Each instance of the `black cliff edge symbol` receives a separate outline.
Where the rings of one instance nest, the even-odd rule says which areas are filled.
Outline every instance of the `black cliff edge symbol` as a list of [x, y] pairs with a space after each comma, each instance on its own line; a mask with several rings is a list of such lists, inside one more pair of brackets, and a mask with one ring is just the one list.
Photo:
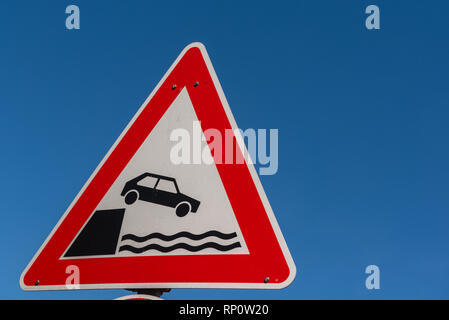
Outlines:
[[[184, 217], [190, 212], [196, 213], [201, 202], [180, 192], [175, 178], [160, 175], [146, 172], [128, 181], [125, 185], [120, 195], [125, 197], [125, 202], [128, 206], [139, 200], [149, 202], [169, 207], [175, 208], [175, 212], [178, 217]], [[151, 177], [153, 182], [155, 181], [154, 185], [144, 185], [138, 183], [148, 177]]]
[[125, 211], [124, 207], [123, 209], [101, 210], [96, 210], [90, 219], [71, 245], [63, 257], [73, 257], [99, 255], [115, 255]]

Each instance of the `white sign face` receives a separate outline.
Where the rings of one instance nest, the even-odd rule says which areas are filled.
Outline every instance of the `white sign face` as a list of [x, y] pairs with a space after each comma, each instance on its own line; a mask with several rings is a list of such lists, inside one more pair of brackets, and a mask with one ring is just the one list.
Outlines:
[[[171, 151], [176, 142], [169, 140], [174, 129], [183, 129], [189, 132], [190, 137], [194, 137], [194, 123], [198, 121], [187, 90], [183, 89], [119, 176], [96, 208], [95, 212], [124, 208], [125, 210], [115, 256], [157, 255], [248, 254], [248, 250], [215, 164], [174, 164], [170, 157]], [[203, 144], [201, 149], [211, 157], [210, 150], [207, 146], [204, 135], [201, 130]], [[185, 216], [179, 207], [185, 203]], [[87, 253], [89, 257], [100, 256]], [[183, 202], [181, 194], [187, 196]], [[195, 199], [190, 202], [189, 198]]]

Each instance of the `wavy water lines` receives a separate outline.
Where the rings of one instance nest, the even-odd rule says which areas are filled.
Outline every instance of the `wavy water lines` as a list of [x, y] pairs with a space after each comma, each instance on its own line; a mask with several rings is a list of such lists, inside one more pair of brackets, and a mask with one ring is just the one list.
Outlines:
[[[134, 242], [134, 243], [120, 246], [119, 251], [127, 251], [138, 254], [153, 250], [166, 253], [179, 249], [182, 249], [191, 252], [196, 252], [210, 248], [222, 252], [230, 251], [236, 248], [240, 248], [241, 246], [240, 242], [236, 241], [232, 243], [220, 243], [221, 239], [225, 241], [236, 238], [237, 236], [236, 232], [229, 233], [225, 233], [216, 230], [212, 230], [199, 234], [195, 234], [185, 231], [179, 232], [172, 235], [166, 235], [158, 232], [149, 234], [145, 236], [139, 236], [132, 234], [127, 234], [121, 237], [122, 242], [126, 240]], [[183, 238], [195, 241], [200, 241], [209, 237], [217, 238], [217, 240], [207, 242], [193, 245], [185, 242], [179, 242], [165, 245], [154, 243], [150, 243], [140, 247], [139, 244], [153, 240], [161, 240], [164, 242], [168, 242]]]

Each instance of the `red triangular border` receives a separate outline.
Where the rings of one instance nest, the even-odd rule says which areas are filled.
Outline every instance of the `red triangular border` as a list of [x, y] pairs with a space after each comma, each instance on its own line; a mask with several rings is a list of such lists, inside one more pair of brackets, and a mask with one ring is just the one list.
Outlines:
[[[224, 129], [237, 129], [236, 125], [204, 46], [198, 42], [186, 47], [150, 96], [143, 105], [98, 167], [23, 273], [21, 279], [21, 287], [26, 290], [43, 290], [66, 289], [65, 283], [68, 276], [65, 269], [70, 265], [78, 265], [80, 272], [80, 288], [90, 289], [105, 288], [152, 288], [156, 287], [175, 288], [213, 287], [218, 288], [281, 288], [290, 284], [296, 274], [296, 269], [254, 168], [251, 164], [217, 164], [217, 168], [249, 251], [249, 255], [236, 254], [218, 255], [158, 256], [65, 259], [60, 259], [63, 253], [85, 223], [108, 190], [182, 89], [187, 89], [203, 131], [209, 128], [219, 129], [224, 136]], [[194, 82], [200, 82], [199, 86], [195, 87]], [[171, 88], [176, 83], [176, 89]]]

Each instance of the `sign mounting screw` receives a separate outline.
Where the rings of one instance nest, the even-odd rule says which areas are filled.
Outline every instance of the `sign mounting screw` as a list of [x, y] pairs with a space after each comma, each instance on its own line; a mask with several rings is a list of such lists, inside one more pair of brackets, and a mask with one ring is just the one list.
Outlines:
[[173, 84], [172, 89], [173, 90], [177, 88], [177, 85], [175, 84]]
[[38, 286], [39, 284], [39, 280], [36, 280], [35, 282], [35, 286]]
[[264, 279], [264, 283], [268, 283], [270, 279], [268, 278], [270, 277], [267, 277]]
[[194, 84], [194, 87], [196, 87], [200, 84], [199, 83], [197, 80]]

